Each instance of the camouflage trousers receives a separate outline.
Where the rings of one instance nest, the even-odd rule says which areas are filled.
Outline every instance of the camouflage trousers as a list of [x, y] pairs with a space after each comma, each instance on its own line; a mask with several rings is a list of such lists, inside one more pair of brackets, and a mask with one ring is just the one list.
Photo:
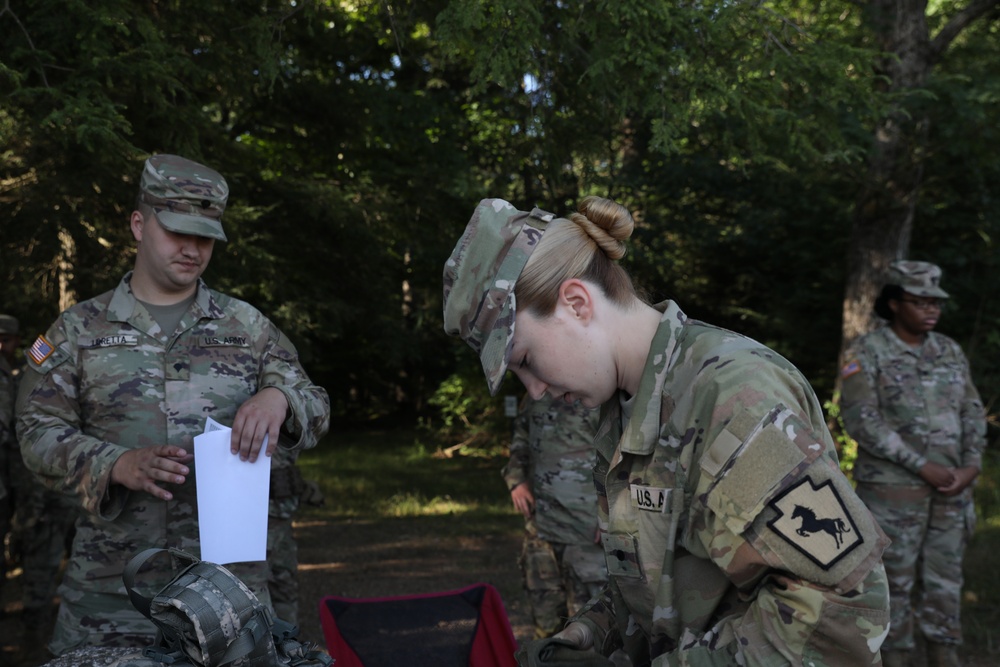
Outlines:
[[278, 618], [294, 625], [298, 624], [297, 618], [299, 589], [297, 572], [298, 566], [298, 548], [293, 533], [292, 517], [276, 517], [272, 515], [268, 520], [267, 543], [267, 560], [269, 568], [268, 581], [268, 588], [275, 614]]
[[882, 650], [907, 650], [915, 647], [914, 631], [916, 625], [925, 638], [935, 643], [958, 644], [962, 642], [960, 619], [962, 576], [962, 561], [966, 544], [975, 526], [975, 518], [971, 487], [956, 497], [943, 497], [928, 486], [907, 486], [858, 483], [857, 493], [892, 542], [883, 555], [890, 591], [890, 612], [891, 626]]
[[599, 594], [608, 580], [604, 552], [601, 545], [569, 545], [549, 542], [528, 534], [524, 540], [519, 561], [525, 589], [534, 621], [536, 639], [549, 637], [563, 628], [568, 617], [574, 615], [591, 599]]
[[48, 489], [36, 480], [18, 458], [19, 471], [15, 485], [16, 505], [10, 537], [10, 552], [21, 563], [22, 599], [25, 610], [48, 608], [55, 593], [62, 560], [68, 550], [78, 512], [78, 508], [73, 499]]
[[9, 447], [0, 442], [0, 589], [6, 580], [7, 562], [7, 550], [5, 545], [10, 531], [15, 503], [14, 491], [11, 485], [11, 476], [10, 463], [13, 453]]

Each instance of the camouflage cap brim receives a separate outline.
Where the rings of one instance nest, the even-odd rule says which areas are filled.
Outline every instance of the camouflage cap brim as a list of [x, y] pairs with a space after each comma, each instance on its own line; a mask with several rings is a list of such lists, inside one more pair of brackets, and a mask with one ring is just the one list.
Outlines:
[[903, 291], [914, 296], [927, 297], [946, 299], [950, 298], [950, 295], [942, 289], [938, 287], [918, 286], [904, 286]]
[[480, 354], [480, 359], [491, 396], [496, 395], [504, 379], [511, 353], [515, 323], [514, 316], [516, 311], [514, 294], [511, 293], [508, 300], [501, 309], [495, 326], [485, 337]]
[[193, 235], [211, 238], [221, 241], [227, 241], [221, 222], [208, 217], [187, 215], [162, 209], [155, 209], [157, 218], [164, 228], [175, 233]]
[[516, 310], [513, 292], [517, 280], [548, 224], [556, 216], [536, 208], [529, 213], [520, 211], [502, 199], [485, 199], [480, 202], [444, 268], [444, 328], [448, 334], [461, 336], [479, 356], [491, 394], [496, 395], [506, 371], [512, 345]]

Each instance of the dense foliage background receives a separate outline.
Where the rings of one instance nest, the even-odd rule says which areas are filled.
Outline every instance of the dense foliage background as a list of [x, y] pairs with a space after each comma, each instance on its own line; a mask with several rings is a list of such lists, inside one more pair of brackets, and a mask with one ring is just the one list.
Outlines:
[[246, 2], [158, 0], [143, 1], [9, 0], [0, 5], [0, 309], [21, 317], [28, 344], [67, 305], [111, 288], [132, 262], [132, 242], [127, 226], [143, 158], [154, 152], [176, 152], [211, 165], [227, 176], [233, 194], [224, 220], [230, 242], [218, 245], [206, 280], [268, 312], [298, 345], [310, 374], [330, 391], [338, 423], [420, 422], [448, 445], [503, 427], [502, 400], [487, 397], [479, 368], [466, 346], [443, 335], [440, 312], [441, 268], [479, 198], [492, 196], [565, 214], [586, 194], [610, 195], [629, 206], [640, 223], [625, 263], [654, 299], [675, 298], [689, 314], [748, 334], [778, 349], [804, 370], [823, 400], [834, 396], [838, 359], [850, 316], [868, 311], [881, 266], [897, 257], [930, 260], [945, 268], [944, 286], [953, 296], [938, 328], [964, 345], [991, 415], [1000, 392], [1000, 275], [997, 271], [1000, 81], [996, 0], [903, 5], [869, 2], [666, 3], [661, 0], [536, 0], [384, 2], [289, 0]]

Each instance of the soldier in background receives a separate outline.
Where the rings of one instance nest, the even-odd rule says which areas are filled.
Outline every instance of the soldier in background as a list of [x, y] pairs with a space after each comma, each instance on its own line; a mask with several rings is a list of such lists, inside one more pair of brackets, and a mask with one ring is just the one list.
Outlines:
[[[221, 219], [230, 193], [225, 179], [213, 169], [176, 155], [157, 155], [146, 160], [141, 174], [137, 201], [128, 221], [137, 246], [134, 267], [111, 291], [67, 309], [30, 348], [17, 402], [17, 432], [25, 464], [52, 488], [75, 497], [81, 507], [71, 556], [59, 591], [61, 602], [50, 650], [60, 656], [82, 646], [147, 646], [154, 642], [157, 628], [133, 607], [122, 585], [122, 572], [133, 555], [147, 547], [174, 548], [200, 555], [193, 438], [203, 432], [207, 417], [232, 427], [230, 453], [252, 462], [281, 448], [302, 449], [314, 446], [329, 428], [330, 405], [326, 392], [308, 379], [293, 344], [265, 315], [251, 305], [209, 288], [201, 278], [209, 263], [216, 241], [226, 241]], [[226, 564], [269, 608], [267, 562]], [[151, 564], [143, 579], [155, 591], [175, 577], [168, 563]], [[232, 503], [232, 520], [242, 519], [240, 503]]]
[[519, 563], [535, 626], [535, 638], [549, 637], [562, 629], [567, 617], [575, 614], [593, 597], [599, 594], [608, 578], [597, 518], [597, 499], [592, 472], [596, 457], [593, 442], [599, 412], [557, 399], [532, 400], [527, 394], [522, 401], [515, 422], [509, 461], [502, 472], [515, 508], [525, 517], [525, 536]]
[[[51, 633], [54, 608], [53, 601], [63, 559], [72, 535], [76, 514], [76, 505], [68, 496], [46, 489], [24, 465], [11, 422], [5, 449], [9, 493], [13, 503], [13, 512], [8, 540], [10, 560], [20, 565], [21, 571], [20, 579], [22, 607], [21, 620], [23, 628], [21, 662], [33, 662], [47, 657], [44, 647]], [[16, 353], [20, 341], [18, 320], [11, 315], [0, 315], [0, 374], [9, 376], [10, 380], [0, 379], [0, 394], [4, 395], [2, 402], [6, 404], [8, 386], [15, 388], [9, 399], [12, 414], [23, 359], [18, 359]]]
[[875, 304], [875, 311], [888, 324], [857, 339], [842, 370], [842, 414], [847, 432], [858, 442], [858, 454], [853, 473], [861, 497], [892, 541], [883, 557], [889, 579], [891, 600], [891, 627], [882, 651], [885, 667], [914, 665], [915, 623], [928, 642], [929, 667], [960, 665], [956, 647], [962, 642], [960, 619], [963, 554], [974, 527], [973, 483], [980, 471], [986, 428], [984, 407], [970, 376], [969, 364], [957, 342], [933, 330], [940, 316], [942, 301], [949, 296], [939, 285], [941, 270], [932, 263], [900, 260], [891, 265], [888, 280]]
[[277, 618], [298, 626], [298, 605], [299, 593], [298, 570], [298, 545], [293, 533], [293, 519], [302, 502], [314, 506], [323, 506], [324, 498], [317, 484], [313, 481], [304, 479], [297, 463], [298, 452], [279, 449], [272, 458], [269, 488], [269, 503], [267, 541], [267, 557], [269, 568], [268, 588]]
[[16, 560], [16, 555], [8, 552], [7, 543], [10, 533], [15, 505], [15, 497], [12, 478], [16, 460], [20, 460], [14, 428], [14, 410], [17, 391], [17, 375], [19, 371], [16, 362], [15, 352], [19, 344], [19, 321], [9, 314], [0, 314], [0, 590], [4, 586], [9, 562]]

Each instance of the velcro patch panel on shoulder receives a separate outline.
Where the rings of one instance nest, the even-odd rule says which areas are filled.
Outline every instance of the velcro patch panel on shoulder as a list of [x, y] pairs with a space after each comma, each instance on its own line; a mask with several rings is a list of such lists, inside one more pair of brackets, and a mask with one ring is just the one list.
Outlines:
[[[778, 405], [747, 432], [742, 415], [734, 418], [727, 429], [729, 438], [741, 439], [739, 445], [722, 467], [708, 495], [707, 503], [710, 509], [722, 518], [730, 529], [738, 534], [743, 532], [761, 512], [770, 500], [781, 491], [797, 470], [805, 468], [824, 451], [822, 444], [815, 441], [808, 426], [784, 405]], [[743, 431], [732, 429], [734, 424]], [[732, 446], [723, 441], [726, 447]]]
[[45, 374], [66, 361], [69, 357], [61, 347], [58, 341], [51, 341], [44, 335], [40, 335], [25, 353], [25, 357], [29, 362], [28, 367]]

